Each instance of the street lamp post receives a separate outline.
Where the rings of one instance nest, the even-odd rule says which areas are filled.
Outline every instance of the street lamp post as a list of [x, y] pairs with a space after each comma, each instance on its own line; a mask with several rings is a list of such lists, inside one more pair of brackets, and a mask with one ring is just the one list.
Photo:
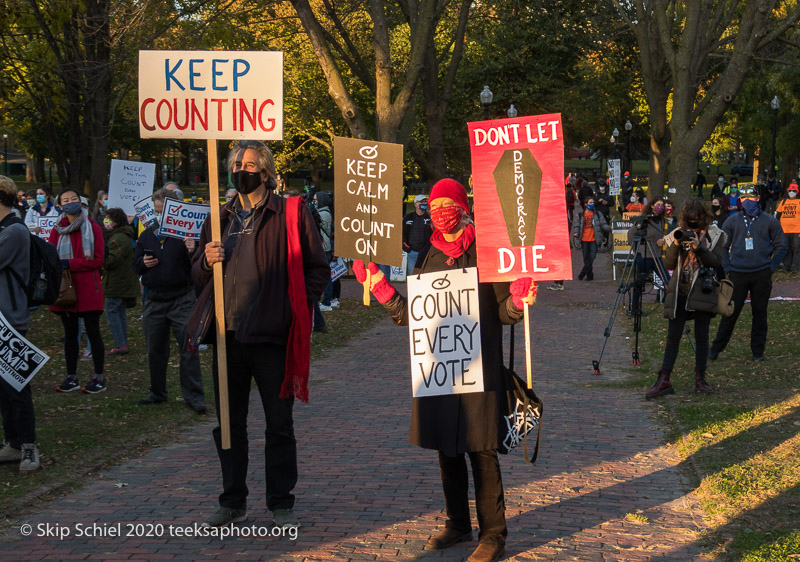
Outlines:
[[770, 105], [773, 111], [772, 151], [771, 171], [774, 172], [776, 171], [776, 144], [777, 122], [777, 113], [780, 106], [780, 102], [778, 97], [776, 94], [771, 101]]
[[7, 148], [8, 134], [3, 133], [4, 145], [4, 173], [3, 175], [7, 176], [9, 175], [8, 168], [8, 146]]
[[486, 84], [480, 94], [480, 101], [482, 105], [483, 109], [483, 120], [489, 120], [489, 108], [493, 98], [493, 94]]
[[518, 112], [513, 103], [512, 103], [507, 111], [507, 114], [509, 118], [514, 118], [518, 116]]
[[627, 132], [626, 149], [627, 171], [632, 172], [631, 147], [631, 132], [633, 127], [630, 121], [631, 120], [627, 120], [624, 127]]

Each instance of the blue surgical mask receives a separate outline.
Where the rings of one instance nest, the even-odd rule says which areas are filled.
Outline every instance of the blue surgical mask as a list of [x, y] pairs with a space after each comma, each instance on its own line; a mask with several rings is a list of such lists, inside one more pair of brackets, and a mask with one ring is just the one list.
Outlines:
[[79, 214], [82, 210], [81, 204], [78, 200], [77, 202], [73, 202], [62, 205], [63, 212], [69, 215], [75, 215]]
[[425, 211], [429, 210], [428, 209], [428, 205], [420, 205], [420, 210]]
[[36, 197], [36, 201], [40, 204], [44, 204], [45, 203], [47, 199], [45, 195], [37, 195]]
[[595, 204], [587, 204], [586, 207], [589, 210], [594, 210], [595, 206]]

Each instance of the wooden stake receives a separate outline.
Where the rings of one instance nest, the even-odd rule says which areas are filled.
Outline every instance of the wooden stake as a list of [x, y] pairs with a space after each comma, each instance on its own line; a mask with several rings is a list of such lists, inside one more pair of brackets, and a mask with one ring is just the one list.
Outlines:
[[529, 309], [529, 305], [525, 304], [524, 307], [524, 317], [525, 347], [527, 376], [527, 385], [528, 389], [532, 389], [532, 374], [531, 361], [530, 338]]
[[370, 306], [370, 291], [371, 277], [371, 273], [367, 263], [366, 272], [366, 279], [364, 284], [363, 301], [364, 306]]
[[[212, 265], [213, 274], [216, 327], [216, 347], [218, 362], [219, 413], [221, 432], [221, 445], [223, 449], [230, 449], [230, 421], [227, 376], [227, 359], [225, 333], [223, 274], [223, 262], [218, 262]], [[211, 241], [221, 241], [221, 234], [219, 200], [217, 140], [208, 138], [207, 142], [209, 173], [209, 195], [211, 226]]]

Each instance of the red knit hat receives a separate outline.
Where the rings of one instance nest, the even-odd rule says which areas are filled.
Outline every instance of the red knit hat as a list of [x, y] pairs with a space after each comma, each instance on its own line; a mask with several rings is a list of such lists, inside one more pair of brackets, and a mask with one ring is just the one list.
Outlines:
[[469, 204], [466, 191], [462, 184], [450, 178], [445, 178], [435, 183], [430, 192], [429, 201], [432, 203], [436, 198], [446, 197], [451, 199], [457, 203], [464, 211], [469, 212]]

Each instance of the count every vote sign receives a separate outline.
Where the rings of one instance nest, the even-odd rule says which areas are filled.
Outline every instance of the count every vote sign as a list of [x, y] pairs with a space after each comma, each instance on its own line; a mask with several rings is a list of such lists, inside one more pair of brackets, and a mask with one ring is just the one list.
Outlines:
[[199, 240], [203, 224], [210, 211], [210, 207], [206, 205], [185, 202], [167, 198], [165, 201], [158, 232], [159, 236], [164, 236], [182, 239], [188, 239]]
[[478, 297], [478, 276], [477, 267], [409, 276], [408, 281], [407, 313], [408, 317], [413, 397], [419, 397], [470, 393], [484, 391]]

